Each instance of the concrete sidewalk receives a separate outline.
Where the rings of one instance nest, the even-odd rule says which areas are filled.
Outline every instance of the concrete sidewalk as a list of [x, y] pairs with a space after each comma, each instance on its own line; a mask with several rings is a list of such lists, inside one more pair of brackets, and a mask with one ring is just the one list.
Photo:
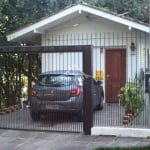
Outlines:
[[80, 133], [64, 133], [44, 132], [39, 132], [11, 130], [4, 130], [0, 129], [0, 150], [93, 150], [99, 147], [119, 147], [138, 146], [143, 146], [150, 145], [150, 139], [138, 138], [127, 138], [108, 136], [87, 136], [83, 135]]

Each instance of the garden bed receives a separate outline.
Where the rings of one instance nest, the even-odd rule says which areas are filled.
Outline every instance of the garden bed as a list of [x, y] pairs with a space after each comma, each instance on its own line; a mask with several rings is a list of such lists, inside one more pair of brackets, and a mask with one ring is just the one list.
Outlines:
[[0, 115], [5, 115], [5, 114], [13, 112], [22, 108], [21, 104], [17, 104], [6, 108], [4, 108], [0, 111]]

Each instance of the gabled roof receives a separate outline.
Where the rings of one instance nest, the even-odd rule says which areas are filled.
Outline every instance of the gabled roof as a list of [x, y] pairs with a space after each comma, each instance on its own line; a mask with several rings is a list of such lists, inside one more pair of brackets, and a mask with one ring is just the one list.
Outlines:
[[7, 40], [10, 41], [16, 41], [24, 37], [27, 37], [36, 33], [41, 33], [49, 28], [53, 27], [58, 24], [67, 21], [68, 16], [69, 17], [72, 17], [80, 15], [83, 12], [91, 14], [96, 16], [101, 17], [114, 22], [128, 26], [129, 28], [133, 28], [144, 32], [150, 33], [150, 29], [149, 25], [139, 21], [126, 17], [122, 15], [117, 14], [112, 12], [106, 11], [97, 7], [84, 3], [78, 3], [78, 4], [70, 6], [57, 13], [47, 17], [45, 17], [35, 22], [23, 27], [22, 28], [12, 32], [7, 35]]

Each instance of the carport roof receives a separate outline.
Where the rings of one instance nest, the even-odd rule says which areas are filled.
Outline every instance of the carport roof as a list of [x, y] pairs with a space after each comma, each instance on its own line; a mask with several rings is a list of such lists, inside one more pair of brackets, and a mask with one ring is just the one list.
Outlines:
[[19, 29], [12, 32], [7, 35], [7, 40], [10, 41], [16, 41], [27, 38], [27, 37], [32, 36], [33, 36], [38, 33], [38, 34], [42, 34], [47, 30], [59, 24], [68, 20], [70, 19], [68, 18], [74, 18], [72, 17], [78, 16], [83, 12], [94, 15], [98, 17], [104, 18], [111, 21], [124, 25], [128, 26], [130, 30], [132, 28], [145, 32], [150, 33], [150, 29], [149, 25], [131, 18], [127, 17], [122, 14], [118, 14], [113, 12], [107, 11], [94, 6], [92, 6], [86, 3], [77, 3], [79, 4], [72, 5], [50, 16], [42, 18], [39, 20], [33, 23], [31, 23]]

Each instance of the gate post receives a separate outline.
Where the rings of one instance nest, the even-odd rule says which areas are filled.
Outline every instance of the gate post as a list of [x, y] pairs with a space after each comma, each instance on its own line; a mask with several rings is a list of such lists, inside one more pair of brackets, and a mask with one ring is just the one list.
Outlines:
[[93, 106], [92, 101], [92, 46], [86, 46], [86, 49], [83, 50], [83, 71], [85, 75], [85, 77], [83, 89], [83, 131], [85, 135], [90, 135], [91, 133], [91, 129], [93, 125], [93, 111], [92, 104]]
[[30, 98], [30, 93], [29, 95], [30, 91], [30, 90], [32, 86], [32, 54], [28, 54], [29, 61], [28, 72], [28, 101]]

